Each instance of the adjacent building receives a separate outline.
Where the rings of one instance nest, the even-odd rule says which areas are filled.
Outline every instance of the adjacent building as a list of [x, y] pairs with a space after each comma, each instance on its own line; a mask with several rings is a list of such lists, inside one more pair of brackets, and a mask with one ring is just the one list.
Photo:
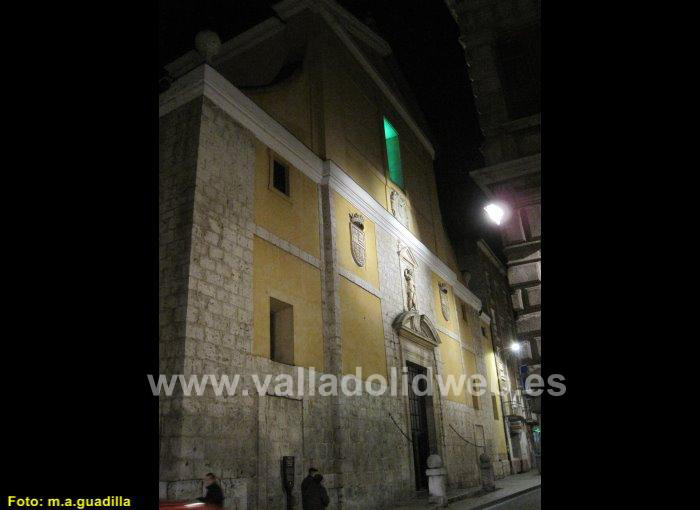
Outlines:
[[[482, 150], [486, 166], [471, 172], [471, 176], [489, 197], [504, 204], [509, 213], [502, 227], [503, 248], [507, 259], [507, 272], [513, 309], [516, 314], [516, 332], [518, 340], [525, 343], [528, 354], [523, 374], [540, 373], [541, 355], [541, 126], [540, 0], [445, 0], [461, 30], [460, 42], [464, 48], [484, 139]], [[540, 398], [531, 401], [533, 411], [540, 413]]]
[[[211, 471], [221, 479], [230, 509], [283, 509], [285, 481], [293, 481], [292, 493], [298, 500], [300, 482], [311, 465], [323, 472], [333, 508], [370, 510], [389, 507], [426, 489], [427, 457], [440, 455], [452, 488], [480, 485], [479, 454], [489, 454], [498, 477], [511, 473], [512, 432], [506, 424], [513, 389], [499, 387], [499, 339], [510, 326], [505, 314], [496, 314], [466, 286], [441, 219], [433, 170], [434, 150], [417, 109], [410, 103], [387, 42], [332, 1], [286, 0], [274, 6], [275, 15], [222, 44], [214, 33], [201, 32], [194, 49], [166, 67], [173, 82], [160, 96], [160, 362], [162, 374], [241, 376], [235, 396], [218, 395], [210, 385], [201, 397], [180, 391], [160, 399], [160, 473], [162, 498], [177, 499], [201, 495], [201, 476]], [[378, 389], [378, 377], [485, 376], [487, 393], [476, 397], [460, 388], [447, 392], [368, 395], [323, 395], [323, 374], [345, 377], [352, 389], [369, 381], [369, 388]], [[304, 394], [288, 393], [274, 384], [261, 393], [257, 382], [267, 376], [288, 376], [305, 387]]]

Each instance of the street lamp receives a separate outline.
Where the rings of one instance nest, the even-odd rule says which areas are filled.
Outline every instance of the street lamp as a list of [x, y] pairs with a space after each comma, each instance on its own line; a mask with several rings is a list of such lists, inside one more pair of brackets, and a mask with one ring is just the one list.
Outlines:
[[484, 207], [487, 217], [490, 221], [500, 226], [506, 215], [507, 210], [505, 206], [502, 204], [494, 202], [491, 202]]
[[520, 352], [521, 348], [521, 343], [516, 341], [512, 341], [507, 348], [504, 348], [500, 346], [497, 346], [497, 352], [500, 356], [500, 352], [506, 350], [516, 354]]

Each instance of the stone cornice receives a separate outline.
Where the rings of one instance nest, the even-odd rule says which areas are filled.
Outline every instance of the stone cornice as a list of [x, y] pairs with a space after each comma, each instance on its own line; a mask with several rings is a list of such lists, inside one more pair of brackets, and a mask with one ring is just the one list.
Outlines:
[[506, 182], [522, 176], [541, 172], [541, 153], [533, 155], [475, 170], [470, 172], [470, 176], [489, 197], [493, 197], [492, 185]]

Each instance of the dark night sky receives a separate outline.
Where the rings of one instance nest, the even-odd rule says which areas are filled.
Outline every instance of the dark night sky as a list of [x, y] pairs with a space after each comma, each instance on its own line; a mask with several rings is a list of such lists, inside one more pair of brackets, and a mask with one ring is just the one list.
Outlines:
[[[482, 139], [463, 52], [458, 40], [459, 29], [442, 0], [340, 0], [341, 5], [364, 22], [369, 14], [374, 21], [373, 27], [391, 46], [395, 57], [426, 119], [437, 154], [435, 168], [441, 209], [448, 232], [455, 246], [465, 236], [472, 238], [485, 237], [495, 251], [500, 254], [500, 242], [495, 231], [484, 222], [482, 208], [485, 197], [467, 173], [483, 164], [479, 150]], [[192, 48], [195, 34], [205, 27], [215, 30], [225, 41], [257, 23], [276, 14], [270, 8], [277, 0], [198, 0], [159, 0], [159, 61], [162, 66]]]

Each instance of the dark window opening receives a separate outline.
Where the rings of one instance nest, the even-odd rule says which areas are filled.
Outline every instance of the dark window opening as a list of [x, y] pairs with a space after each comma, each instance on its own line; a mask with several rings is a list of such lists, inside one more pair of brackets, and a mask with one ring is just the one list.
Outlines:
[[271, 297], [270, 300], [270, 359], [277, 362], [294, 365], [294, 337], [293, 314], [293, 306]]
[[272, 174], [272, 186], [285, 195], [290, 196], [289, 181], [289, 168], [287, 166], [276, 159], [273, 159]]

